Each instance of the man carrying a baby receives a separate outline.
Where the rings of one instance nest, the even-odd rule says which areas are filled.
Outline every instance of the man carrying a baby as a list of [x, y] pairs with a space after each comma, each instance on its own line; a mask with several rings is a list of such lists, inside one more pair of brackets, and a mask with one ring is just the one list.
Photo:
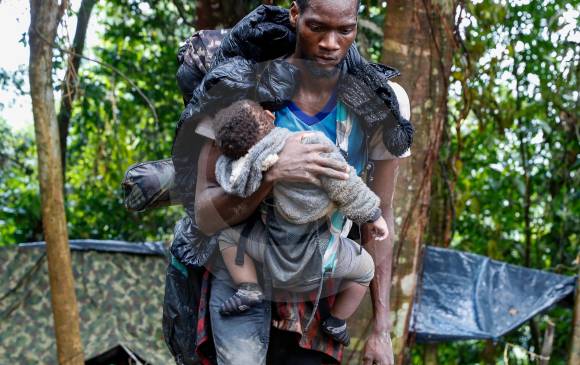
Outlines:
[[[211, 235], [222, 232], [220, 244], [221, 255], [213, 265], [209, 307], [212, 331], [219, 364], [318, 364], [341, 360], [342, 348], [349, 341], [345, 321], [354, 311], [369, 286], [373, 305], [373, 327], [364, 349], [364, 364], [393, 364], [390, 338], [389, 307], [394, 220], [392, 204], [400, 158], [409, 156], [409, 150], [398, 157], [389, 153], [383, 142], [381, 129], [369, 136], [357, 118], [337, 97], [340, 67], [357, 34], [358, 0], [303, 0], [292, 3], [290, 22], [296, 29], [296, 49], [285, 60], [299, 69], [302, 75], [291, 104], [273, 114], [253, 104], [246, 104], [254, 118], [272, 118], [261, 124], [293, 132], [279, 139], [279, 147], [260, 163], [260, 172], [251, 189], [236, 190], [230, 186], [240, 174], [247, 176], [249, 165], [241, 161], [271, 129], [249, 134], [259, 136], [238, 154], [232, 145], [226, 161], [222, 155], [228, 147], [215, 142], [217, 130], [235, 116], [222, 115], [223, 123], [201, 122], [195, 132], [208, 138], [199, 157], [195, 207], [196, 221], [203, 232]], [[303, 224], [287, 225], [288, 217], [281, 213], [272, 197], [289, 196], [302, 184], [306, 193], [328, 194], [327, 204], [304, 212], [325, 211], [324, 215], [300, 222], [300, 215], [289, 220]], [[315, 283], [328, 277], [341, 280], [331, 295], [318, 305], [321, 293]], [[401, 116], [408, 120], [410, 113], [407, 95], [399, 85], [389, 82], [397, 98]], [[348, 186], [347, 181], [356, 178], [352, 192], [360, 195], [358, 202], [351, 202], [352, 209], [342, 209], [350, 196], [341, 190], [333, 196], [333, 186]], [[362, 247], [345, 238], [352, 224], [348, 217], [362, 225]], [[373, 165], [369, 192], [358, 177], [367, 172], [370, 160]], [[302, 256], [314, 257], [312, 247], [322, 251], [313, 268], [312, 261], [302, 262]], [[267, 273], [270, 283], [259, 284], [256, 268]], [[272, 285], [272, 298], [265, 297], [265, 285]], [[290, 185], [286, 194], [276, 194], [276, 189]], [[296, 245], [290, 251], [280, 240]], [[222, 165], [229, 164], [222, 172], [218, 171], [220, 157]], [[306, 286], [311, 292], [293, 289]], [[287, 292], [277, 293], [278, 288], [285, 288]], [[297, 269], [301, 275], [292, 276]], [[313, 190], [312, 185], [322, 188]]]

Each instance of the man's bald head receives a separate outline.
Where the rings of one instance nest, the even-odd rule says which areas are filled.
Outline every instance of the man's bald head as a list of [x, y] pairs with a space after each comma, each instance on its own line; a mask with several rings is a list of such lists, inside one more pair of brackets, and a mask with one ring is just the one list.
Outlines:
[[[306, 10], [310, 5], [311, 2], [317, 0], [297, 0], [295, 1], [298, 6], [298, 7], [302, 12]], [[356, 4], [357, 14], [358, 12], [359, 7], [360, 9], [361, 0], [350, 0], [354, 3], [356, 3]]]

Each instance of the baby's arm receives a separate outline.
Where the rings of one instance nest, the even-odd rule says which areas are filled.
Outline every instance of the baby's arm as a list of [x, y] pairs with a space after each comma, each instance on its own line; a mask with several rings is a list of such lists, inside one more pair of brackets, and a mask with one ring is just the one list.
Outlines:
[[[349, 173], [349, 177], [346, 181], [328, 177], [320, 176], [321, 186], [326, 192], [331, 200], [336, 203], [340, 211], [353, 221], [360, 224], [373, 222], [377, 220], [381, 217], [380, 200], [363, 181], [356, 173], [357, 172], [350, 166]], [[303, 139], [303, 143], [323, 143], [332, 146], [333, 151], [323, 155], [346, 164], [346, 161], [337, 147], [332, 144], [324, 135], [317, 133], [307, 138]]]
[[[380, 199], [363, 181], [351, 166], [348, 180], [340, 180], [328, 178], [320, 178], [323, 189], [328, 193], [330, 199], [338, 205], [338, 209], [350, 219], [356, 223], [361, 224], [368, 223], [372, 225], [370, 228], [372, 235], [379, 241], [385, 239], [388, 235], [388, 228], [385, 220], [382, 216], [382, 212], [380, 208]], [[329, 154], [332, 157], [344, 161], [343, 155], [339, 152], [334, 152]]]

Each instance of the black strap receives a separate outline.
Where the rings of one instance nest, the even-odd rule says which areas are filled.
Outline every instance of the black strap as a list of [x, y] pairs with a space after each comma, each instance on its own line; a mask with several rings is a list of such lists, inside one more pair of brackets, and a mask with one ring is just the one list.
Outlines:
[[322, 321], [323, 320], [329, 317], [331, 311], [331, 307], [328, 301], [328, 297], [326, 296], [322, 298], [320, 298], [318, 310], [320, 313]]
[[243, 266], [244, 262], [244, 258], [246, 243], [249, 238], [249, 236], [257, 221], [258, 218], [255, 214], [249, 218], [246, 223], [242, 230], [240, 240], [238, 244], [236, 253], [235, 264], [239, 266]]

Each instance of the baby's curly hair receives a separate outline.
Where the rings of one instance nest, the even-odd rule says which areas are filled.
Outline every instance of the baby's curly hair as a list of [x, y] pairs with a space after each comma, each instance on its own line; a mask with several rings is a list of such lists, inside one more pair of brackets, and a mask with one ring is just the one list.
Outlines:
[[236, 102], [220, 111], [215, 115], [214, 122], [214, 128], [216, 132], [215, 141], [217, 145], [225, 156], [234, 159], [238, 159], [243, 156], [260, 140], [272, 129], [273, 125], [271, 120], [263, 113], [264, 109], [255, 101], [245, 99]]

